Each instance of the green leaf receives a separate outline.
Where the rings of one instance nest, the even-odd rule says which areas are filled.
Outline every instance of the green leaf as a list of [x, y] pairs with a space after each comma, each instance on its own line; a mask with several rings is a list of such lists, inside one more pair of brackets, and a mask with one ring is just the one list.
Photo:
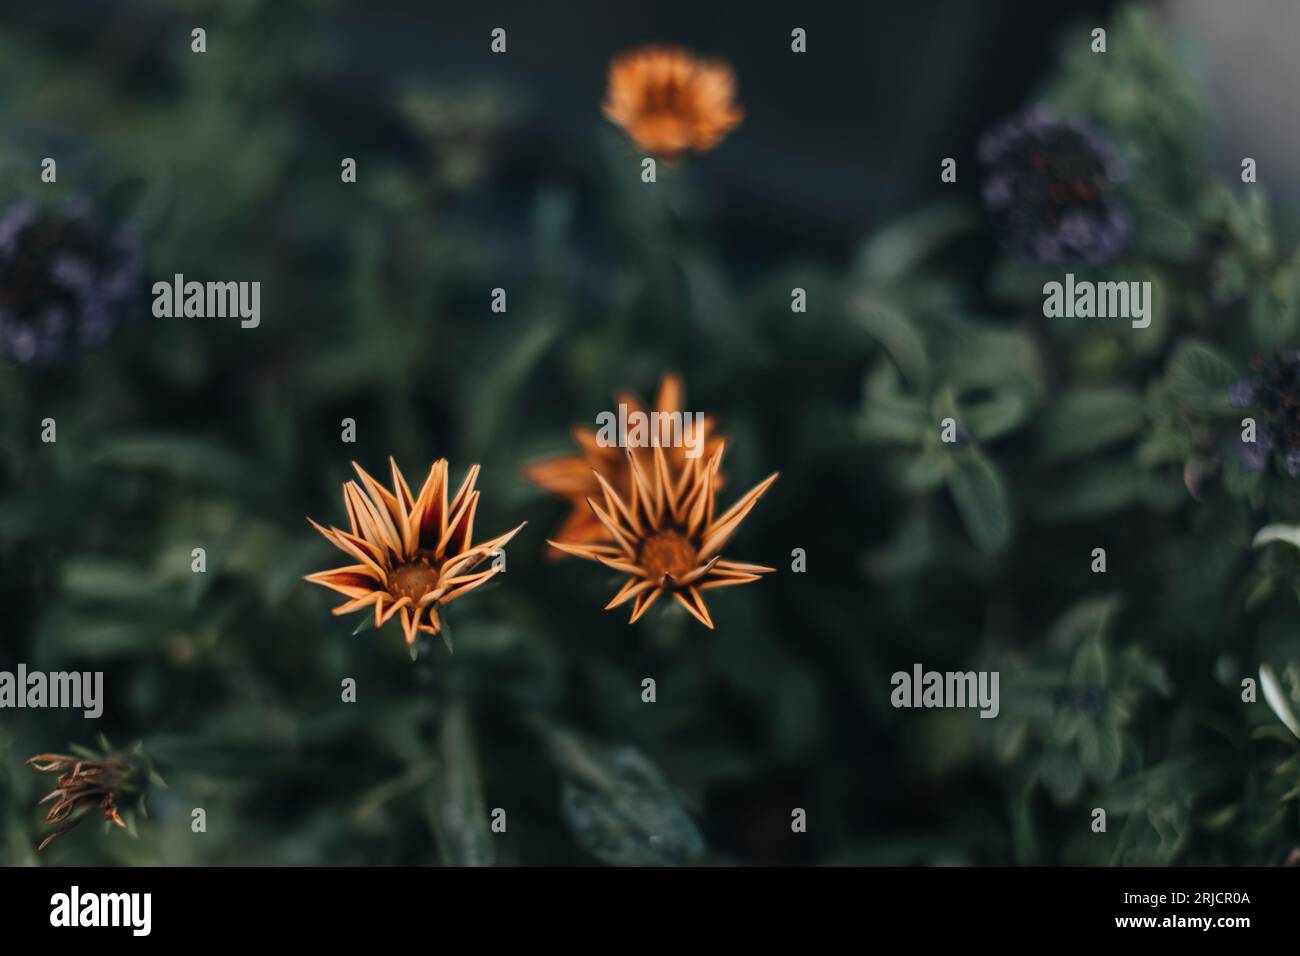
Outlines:
[[1145, 406], [1140, 396], [1132, 390], [1124, 387], [1080, 388], [1069, 393], [1048, 411], [1042, 422], [1042, 446], [1045, 460], [1054, 462], [1083, 456], [1138, 433], [1145, 426], [1146, 417]]
[[942, 484], [953, 466], [953, 457], [947, 450], [931, 447], [921, 451], [907, 461], [900, 474], [900, 482], [906, 490], [916, 493], [924, 493], [932, 490]]
[[922, 440], [928, 430], [932, 427], [924, 403], [900, 393], [896, 370], [888, 364], [883, 364], [867, 378], [864, 393], [863, 413], [857, 427], [863, 438], [873, 441], [916, 443]]
[[1040, 768], [1044, 785], [1049, 790], [1056, 802], [1066, 804], [1073, 802], [1077, 797], [1084, 783], [1082, 766], [1079, 760], [1075, 759], [1071, 750], [1059, 750], [1053, 749], [1043, 756]]
[[971, 208], [955, 201], [931, 206], [879, 231], [861, 251], [858, 268], [869, 278], [877, 282], [897, 281], [914, 271], [924, 259], [976, 223], [977, 219]]
[[483, 380], [491, 385], [480, 391], [471, 407], [467, 432], [472, 457], [482, 457], [484, 447], [499, 433], [513, 403], [517, 401], [525, 379], [533, 370], [559, 335], [560, 325], [557, 316], [548, 313], [534, 319], [514, 340], [512, 344], [485, 374]]
[[580, 844], [597, 858], [612, 865], [649, 866], [703, 863], [707, 854], [704, 840], [693, 820], [655, 766], [636, 749], [625, 746], [609, 748], [588, 745], [567, 732], [549, 728], [547, 732], [550, 749], [564, 775], [562, 806], [564, 818]]
[[1093, 779], [1100, 781], [1111, 781], [1118, 775], [1121, 765], [1123, 753], [1123, 740], [1119, 728], [1111, 722], [1090, 722], [1081, 731], [1079, 739], [1079, 753], [1080, 761]]
[[1002, 481], [994, 468], [983, 455], [973, 448], [956, 455], [954, 465], [947, 475], [948, 487], [969, 536], [976, 547], [985, 552], [996, 551], [1005, 545], [1009, 536], [1010, 518]]
[[1229, 413], [1233, 410], [1228, 399], [1228, 386], [1241, 377], [1229, 362], [1213, 349], [1200, 343], [1189, 342], [1180, 345], [1170, 361], [1167, 374], [1168, 387], [1185, 408], [1195, 411]]
[[164, 600], [168, 598], [157, 579], [150, 571], [122, 563], [88, 558], [70, 560], [63, 570], [63, 586], [68, 594], [85, 600], [130, 603]]
[[1263, 526], [1255, 535], [1252, 541], [1252, 547], [1258, 548], [1272, 542], [1284, 542], [1300, 548], [1300, 526], [1277, 523]]
[[929, 376], [930, 369], [924, 341], [920, 333], [906, 315], [876, 298], [863, 296], [853, 301], [852, 308], [860, 323], [886, 350], [904, 376], [913, 387], [923, 387]]
[[1266, 702], [1278, 718], [1296, 737], [1300, 739], [1300, 724], [1290, 706], [1285, 693], [1271, 665], [1265, 662], [1260, 665], [1260, 684]]
[[1296, 335], [1298, 322], [1297, 283], [1296, 270], [1292, 265], [1279, 270], [1267, 284], [1262, 284], [1256, 288], [1250, 298], [1249, 319], [1254, 345], [1261, 350], [1284, 348]]
[[973, 436], [981, 442], [992, 441], [1018, 428], [1025, 420], [1030, 407], [1028, 400], [1021, 394], [1011, 391], [1004, 391], [985, 401], [963, 407], [960, 417]]
[[984, 325], [970, 320], [964, 320], [952, 326], [945, 370], [947, 383], [959, 394], [968, 390], [985, 388], [998, 390], [1011, 385], [1028, 396], [1041, 391], [1041, 360], [1036, 346], [1023, 332]]
[[1144, 205], [1137, 212], [1137, 233], [1143, 245], [1160, 257], [1177, 262], [1185, 261], [1195, 252], [1197, 237], [1192, 224], [1178, 214], [1158, 205]]
[[240, 487], [250, 482], [252, 471], [247, 461], [238, 455], [208, 442], [182, 436], [160, 435], [139, 435], [105, 441], [98, 449], [96, 463], [132, 471], [159, 472], [175, 479], [224, 487]]
[[1125, 460], [1072, 469], [1066, 480], [1044, 489], [1036, 511], [1040, 519], [1047, 522], [1065, 521], [1096, 517], [1146, 501], [1153, 494], [1153, 478], [1130, 461]]
[[1119, 600], [1114, 594], [1105, 594], [1080, 600], [1063, 613], [1053, 625], [1049, 633], [1049, 643], [1057, 647], [1076, 648], [1087, 642], [1097, 643], [1105, 639], [1112, 619], [1119, 607]]

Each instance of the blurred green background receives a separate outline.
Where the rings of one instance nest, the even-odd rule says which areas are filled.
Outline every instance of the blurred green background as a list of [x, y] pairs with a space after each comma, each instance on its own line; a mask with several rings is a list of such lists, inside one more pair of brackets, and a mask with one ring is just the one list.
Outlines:
[[[0, 365], [0, 669], [104, 670], [107, 709], [99, 722], [60, 710], [0, 712], [0, 860], [7, 864], [944, 864], [1283, 863], [1298, 844], [1296, 741], [1267, 703], [1243, 703], [1240, 684], [1268, 661], [1300, 710], [1300, 558], [1286, 542], [1250, 547], [1259, 526], [1300, 520], [1294, 479], [1246, 473], [1220, 450], [1235, 426], [1225, 392], [1255, 354], [1300, 343], [1300, 271], [1290, 214], [1264, 183], [1243, 187], [1221, 149], [1193, 44], [1158, 17], [1105, 4], [784, 5], [657, 4], [640, 14], [599, 3], [549, 6], [238, 1], [0, 6], [0, 199], [53, 206], [79, 195], [141, 239], [145, 279], [260, 280], [263, 322], [153, 319], [147, 297], [104, 346], [43, 366]], [[570, 449], [569, 427], [592, 422], [623, 388], [649, 397], [667, 370], [684, 376], [688, 408], [713, 414], [728, 441], [726, 502], [775, 469], [783, 474], [728, 549], [779, 573], [711, 596], [712, 633], [670, 607], [628, 627], [604, 569], [543, 554], [566, 508], [522, 480], [526, 462]], [[1042, 319], [1042, 271], [1001, 256], [980, 208], [974, 147], [982, 128], [1033, 101], [1092, 119], [1132, 165], [1133, 247], [1096, 275], [1153, 281], [1159, 309], [1151, 330]], [[380, 475], [390, 454], [414, 482], [435, 458], [482, 466], [481, 535], [530, 521], [509, 548], [508, 574], [447, 610], [456, 653], [435, 642], [412, 664], [396, 626], [359, 632], [303, 574], [342, 563], [304, 517], [341, 525], [350, 459]], [[609, 56], [648, 41], [676, 41], [733, 64], [747, 120], [715, 152], [661, 168], [653, 187], [640, 182], [640, 157], [598, 113]], [[22, 761], [103, 735], [120, 748], [140, 742], [164, 778], [133, 838], [92, 820], [35, 855], [45, 829], [34, 802], [54, 784]], [[927, 668], [1000, 670], [1002, 715], [892, 709], [889, 675], [920, 660]], [[970, 435], [958, 450], [940, 445], [937, 421], [953, 414]], [[1109, 27], [1106, 57], [1088, 52], [1088, 29]], [[788, 53], [792, 26], [809, 30], [809, 54]], [[958, 184], [939, 183], [940, 157], [958, 158]], [[508, 54], [488, 53], [492, 27], [508, 29]], [[58, 184], [38, 181], [43, 156], [58, 157]], [[358, 183], [339, 182], [341, 158], [357, 159]], [[190, 53], [192, 27], [206, 28], [208, 53]], [[808, 290], [808, 313], [790, 313], [793, 287]], [[1107, 574], [1089, 572], [1094, 547], [1108, 550]], [[1093, 807], [1108, 809], [1107, 833], [1091, 832]], [[193, 547], [206, 548], [207, 573], [191, 573]], [[340, 702], [342, 679], [357, 680], [357, 703]], [[493, 808], [507, 811], [507, 832], [488, 831]], [[342, 419], [357, 421], [357, 443], [340, 442]], [[57, 420], [57, 443], [39, 441], [45, 417]], [[792, 809], [807, 810], [808, 832], [791, 832]], [[508, 312], [489, 309], [495, 287], [507, 289]], [[657, 680], [657, 703], [641, 702], [644, 677]], [[806, 549], [807, 572], [791, 572], [793, 548]]]

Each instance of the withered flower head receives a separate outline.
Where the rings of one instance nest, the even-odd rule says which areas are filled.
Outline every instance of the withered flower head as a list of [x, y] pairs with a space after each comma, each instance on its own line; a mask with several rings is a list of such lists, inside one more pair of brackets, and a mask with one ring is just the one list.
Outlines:
[[58, 773], [57, 786], [37, 804], [55, 803], [46, 816], [46, 823], [59, 827], [40, 843], [38, 852], [50, 844], [55, 838], [72, 829], [94, 809], [102, 809], [104, 818], [123, 828], [128, 827], [121, 815], [121, 809], [129, 799], [142, 794], [147, 773], [146, 764], [134, 754], [107, 754], [101, 760], [49, 753], [32, 756], [25, 762], [38, 771]]
[[[575, 454], [554, 457], [534, 463], [524, 470], [525, 477], [547, 491], [568, 501], [572, 510], [554, 536], [557, 541], [570, 544], [605, 543], [614, 539], [592, 512], [587, 500], [602, 494], [597, 476], [604, 477], [625, 500], [631, 497], [633, 480], [628, 456], [623, 448], [601, 444], [597, 439], [597, 432], [586, 426], [576, 426], [572, 433], [580, 451]], [[683, 413], [683, 386], [677, 375], [665, 374], [661, 381], [654, 407], [662, 415], [683, 414], [683, 429], [695, 429], [695, 419]], [[661, 416], [658, 440], [661, 445], [671, 445], [665, 451], [670, 475], [677, 481], [688, 463], [686, 443], [674, 444], [669, 443], [671, 420]], [[715, 432], [713, 419], [706, 415], [699, 422], [700, 435], [688, 434], [689, 442], [700, 450], [700, 456], [706, 461], [723, 445], [723, 437]], [[629, 415], [645, 410], [636, 396], [621, 393], [617, 398], [618, 403], [627, 407]], [[640, 457], [643, 468], [650, 468], [649, 449], [636, 449], [632, 453]], [[726, 481], [720, 470], [714, 477], [714, 491], [722, 490]]]
[[734, 102], [735, 82], [732, 70], [721, 62], [700, 60], [681, 48], [649, 46], [624, 54], [612, 60], [603, 112], [607, 118], [621, 127], [639, 149], [671, 159], [687, 151], [704, 152], [712, 149], [743, 119], [743, 112]]
[[399, 613], [407, 645], [413, 645], [418, 630], [437, 635], [442, 628], [436, 607], [452, 601], [485, 583], [501, 569], [497, 566], [476, 570], [499, 548], [503, 547], [527, 522], [504, 534], [478, 544], [473, 543], [474, 521], [480, 494], [474, 487], [480, 467], [473, 465], [449, 505], [447, 459], [434, 462], [418, 495], [413, 496], [395, 461], [390, 458], [393, 487], [391, 492], [353, 462], [362, 484], [350, 480], [342, 488], [351, 531], [325, 527], [307, 518], [323, 536], [360, 563], [307, 575], [306, 579], [342, 594], [350, 600], [332, 610], [335, 616], [373, 606], [377, 628]]
[[778, 477], [776, 472], [753, 488], [722, 515], [716, 516], [714, 478], [719, 469], [724, 449], [720, 446], [706, 464], [694, 458], [676, 480], [670, 473], [664, 448], [653, 447], [653, 465], [646, 471], [628, 449], [628, 462], [633, 478], [631, 494], [625, 499], [597, 472], [604, 505], [588, 498], [589, 507], [615, 543], [578, 545], [551, 540], [551, 545], [571, 555], [598, 562], [631, 576], [606, 607], [606, 611], [634, 600], [630, 623], [638, 620], [661, 595], [671, 594], [686, 610], [710, 629], [714, 626], [701, 594], [705, 590], [750, 582], [776, 569], [722, 559], [720, 552], [758, 500]]

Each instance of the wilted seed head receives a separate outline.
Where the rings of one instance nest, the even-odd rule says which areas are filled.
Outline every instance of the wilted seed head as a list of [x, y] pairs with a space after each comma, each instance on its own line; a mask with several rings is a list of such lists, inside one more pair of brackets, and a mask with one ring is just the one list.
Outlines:
[[1124, 167], [1102, 134], [1081, 120], [1060, 120], [1042, 108], [1033, 108], [994, 127], [980, 141], [977, 157], [984, 170], [981, 193], [999, 239], [1011, 254], [1031, 261], [1052, 264], [1102, 264], [1122, 252], [1132, 233], [1131, 217], [1118, 202], [1116, 185], [1125, 179]]
[[149, 774], [147, 762], [137, 753], [112, 753], [98, 759], [46, 753], [33, 756], [25, 762], [38, 771], [58, 773], [57, 787], [39, 801], [38, 805], [53, 803], [46, 816], [46, 823], [58, 828], [40, 843], [38, 851], [42, 850], [56, 838], [74, 828], [94, 809], [102, 810], [104, 819], [126, 829], [128, 823], [121, 817], [121, 810], [129, 801], [142, 797], [147, 787]]
[[1228, 391], [1230, 403], [1237, 408], [1254, 408], [1258, 410], [1255, 442], [1237, 441], [1238, 457], [1248, 469], [1257, 471], [1265, 469], [1275, 452], [1280, 455], [1283, 468], [1290, 477], [1300, 476], [1300, 350], [1275, 354], [1271, 359], [1259, 356], [1250, 362], [1255, 375], [1230, 384]]

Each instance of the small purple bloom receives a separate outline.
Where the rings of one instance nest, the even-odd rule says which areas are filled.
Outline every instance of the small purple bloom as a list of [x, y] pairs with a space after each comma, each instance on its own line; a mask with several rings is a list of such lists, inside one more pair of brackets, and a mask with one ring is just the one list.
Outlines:
[[1256, 396], [1256, 383], [1250, 379], [1241, 379], [1229, 385], [1229, 400], [1234, 408], [1246, 408], [1255, 404]]
[[1257, 434], [1254, 442], [1243, 441], [1239, 434], [1237, 442], [1237, 452], [1239, 459], [1246, 468], [1251, 471], [1263, 471], [1267, 466], [1272, 454], [1272, 441], [1268, 432], [1264, 431]]
[[1276, 353], [1272, 358], [1258, 357], [1251, 362], [1255, 375], [1231, 383], [1227, 388], [1229, 401], [1234, 408], [1254, 408], [1255, 442], [1246, 442], [1238, 435], [1234, 442], [1237, 456], [1246, 468], [1256, 471], [1265, 469], [1276, 452], [1282, 470], [1290, 477], [1300, 477], [1300, 350]]
[[1118, 201], [1116, 186], [1127, 177], [1124, 164], [1098, 130], [1080, 120], [1057, 118], [1044, 108], [1034, 107], [992, 128], [977, 146], [977, 158], [985, 170], [981, 192], [996, 234], [1011, 254], [1037, 262], [1058, 265], [1084, 264], [1100, 265], [1121, 254], [1132, 236], [1132, 219]]
[[1293, 478], [1297, 477], [1300, 473], [1300, 449], [1294, 449], [1287, 452], [1283, 460], [1283, 465], [1288, 475]]
[[72, 201], [60, 210], [43, 209], [24, 199], [0, 213], [0, 355], [26, 365], [49, 364], [82, 348], [103, 344], [137, 293], [141, 276], [141, 253], [137, 242], [127, 232], [106, 228], [83, 201]]

